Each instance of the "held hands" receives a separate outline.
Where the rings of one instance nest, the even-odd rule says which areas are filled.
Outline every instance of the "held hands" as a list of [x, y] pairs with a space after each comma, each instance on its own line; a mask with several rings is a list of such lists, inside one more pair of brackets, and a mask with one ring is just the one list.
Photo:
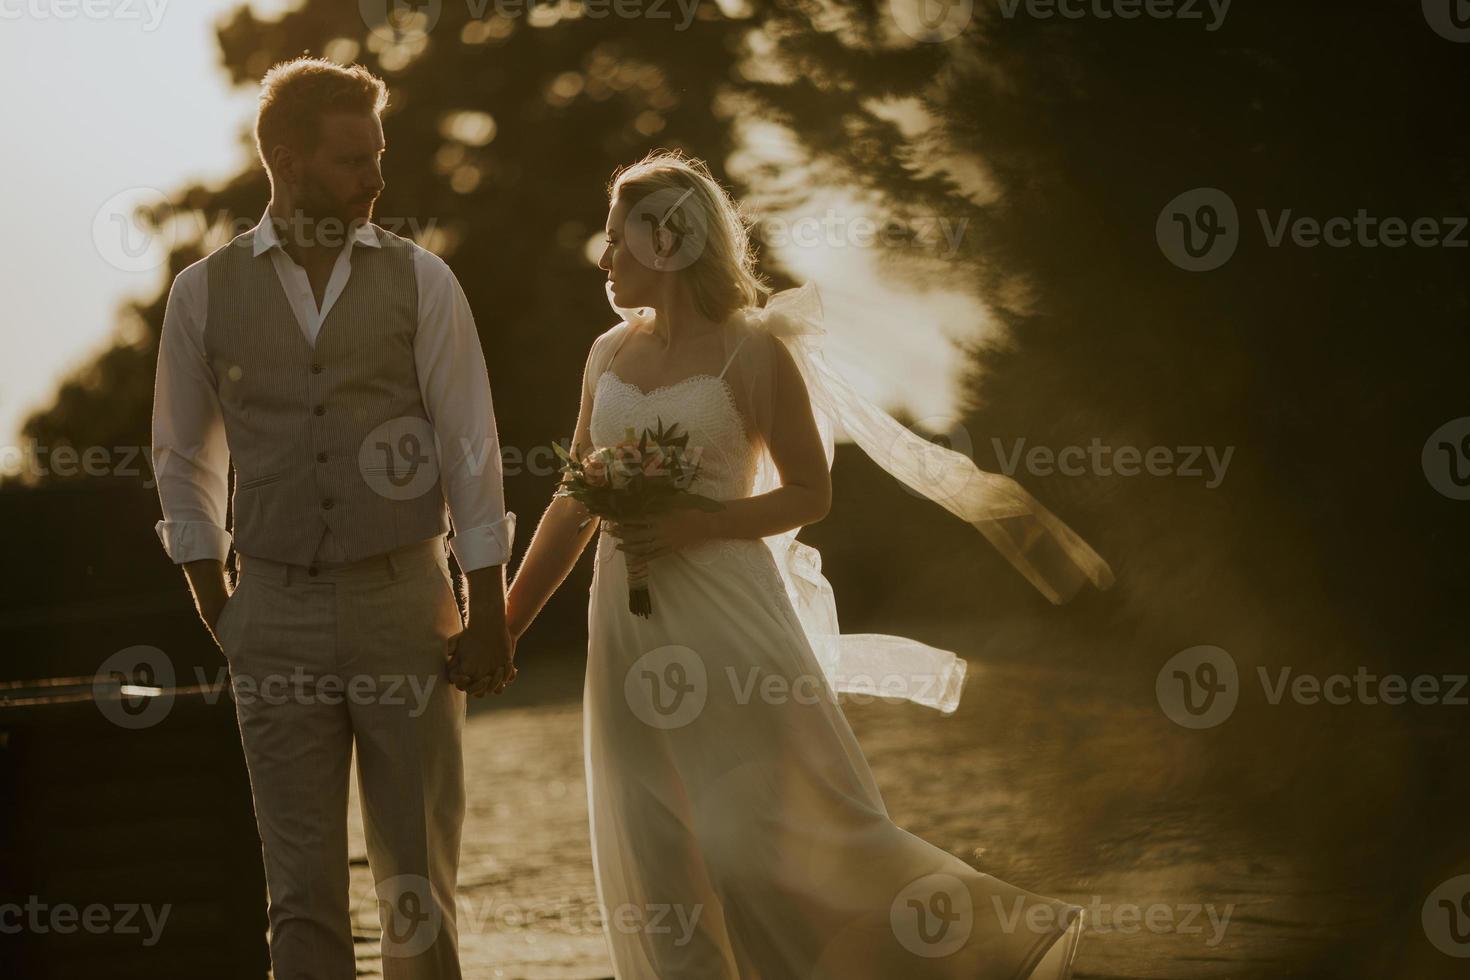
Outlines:
[[504, 623], [496, 623], [472, 617], [468, 627], [450, 640], [449, 676], [457, 688], [476, 697], [482, 697], [487, 693], [501, 694], [515, 678], [517, 671], [513, 661], [516, 640]]
[[644, 518], [631, 518], [621, 522], [603, 518], [603, 528], [620, 540], [617, 548], [632, 558], [646, 562], [709, 539], [712, 535], [710, 513], [692, 508], [661, 512]]

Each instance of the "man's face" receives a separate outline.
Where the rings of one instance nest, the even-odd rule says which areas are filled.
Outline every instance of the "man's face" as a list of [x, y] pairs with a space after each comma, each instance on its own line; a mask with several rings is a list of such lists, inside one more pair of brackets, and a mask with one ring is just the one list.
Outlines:
[[381, 123], [374, 113], [335, 113], [324, 116], [317, 144], [303, 161], [296, 205], [305, 215], [317, 219], [335, 218], [344, 223], [371, 219], [375, 200], [384, 187], [381, 171], [381, 159], [385, 146]]

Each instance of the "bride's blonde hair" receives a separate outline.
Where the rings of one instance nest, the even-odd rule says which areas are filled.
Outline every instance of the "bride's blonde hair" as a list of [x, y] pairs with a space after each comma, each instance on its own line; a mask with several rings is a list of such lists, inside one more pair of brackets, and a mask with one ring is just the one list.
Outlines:
[[703, 226], [706, 240], [694, 261], [678, 273], [689, 288], [697, 310], [712, 321], [722, 322], [737, 310], [750, 306], [758, 306], [771, 289], [757, 273], [746, 220], [739, 206], [714, 178], [705, 162], [676, 151], [653, 151], [637, 163], [616, 170], [607, 188], [610, 207], [620, 193], [646, 195], [661, 191], [673, 191], [679, 203], [661, 219], [677, 236], [685, 236]]

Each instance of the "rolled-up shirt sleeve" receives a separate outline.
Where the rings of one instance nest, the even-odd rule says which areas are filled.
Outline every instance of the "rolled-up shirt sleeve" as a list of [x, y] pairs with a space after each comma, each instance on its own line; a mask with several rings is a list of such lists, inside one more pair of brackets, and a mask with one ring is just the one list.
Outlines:
[[443, 260], [427, 250], [418, 250], [415, 263], [419, 298], [419, 322], [413, 347], [422, 400], [435, 431], [441, 482], [455, 530], [450, 546], [464, 571], [508, 563], [513, 543], [516, 515], [505, 510], [501, 456], [486, 365], [471, 309], [456, 278]]
[[151, 431], [151, 458], [164, 517], [154, 526], [167, 554], [175, 564], [204, 559], [225, 560], [233, 539], [225, 527], [230, 459], [215, 380], [206, 360], [203, 341], [208, 287], [203, 260], [182, 271], [173, 282], [167, 299], [157, 364]]

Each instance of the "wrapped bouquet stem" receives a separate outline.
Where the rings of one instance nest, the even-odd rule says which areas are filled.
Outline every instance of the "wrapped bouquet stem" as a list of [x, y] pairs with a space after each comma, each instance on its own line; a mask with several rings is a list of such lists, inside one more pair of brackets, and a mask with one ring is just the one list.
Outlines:
[[[620, 522], [639, 519], [678, 508], [723, 509], [721, 503], [690, 490], [699, 468], [698, 451], [688, 449], [688, 433], [680, 434], [677, 422], [665, 427], [660, 417], [655, 427], [638, 435], [629, 427], [624, 440], [613, 446], [597, 448], [581, 458], [556, 444], [555, 449], [562, 460], [562, 478], [555, 495], [574, 498], [585, 506], [589, 515], [580, 528], [596, 518]], [[652, 616], [652, 598], [649, 586], [648, 561], [625, 552], [631, 613], [646, 618]]]
[[646, 559], [641, 559], [625, 553], [625, 558], [629, 595], [629, 610], [636, 615], [647, 618], [652, 615], [652, 602], [648, 584], [648, 564]]

